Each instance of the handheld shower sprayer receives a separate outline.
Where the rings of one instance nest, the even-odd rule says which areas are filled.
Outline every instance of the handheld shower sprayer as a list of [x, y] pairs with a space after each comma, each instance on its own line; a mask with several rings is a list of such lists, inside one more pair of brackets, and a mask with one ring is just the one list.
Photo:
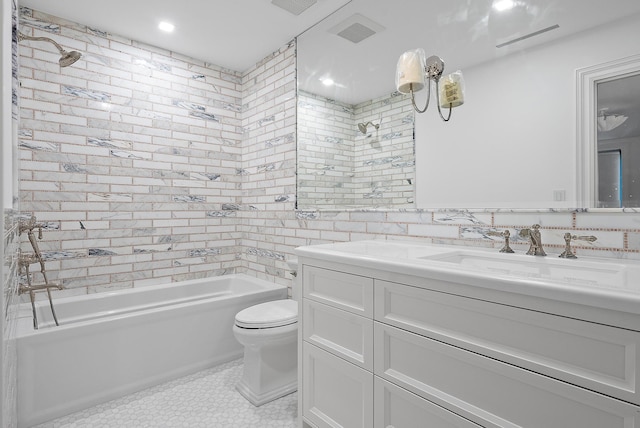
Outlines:
[[374, 124], [373, 122], [369, 121], [370, 122], [362, 123], [358, 123], [358, 127], [359, 131], [363, 134], [366, 134], [368, 126], [370, 125], [374, 126], [376, 130], [378, 130], [380, 125], [378, 124]]
[[58, 43], [51, 39], [46, 37], [35, 37], [26, 35], [18, 31], [18, 41], [28, 40], [37, 41], [46, 41], [52, 43], [58, 50], [61, 56], [59, 60], [59, 65], [62, 67], [66, 67], [71, 65], [77, 61], [81, 56], [81, 52], [73, 51], [69, 52], [63, 49]]

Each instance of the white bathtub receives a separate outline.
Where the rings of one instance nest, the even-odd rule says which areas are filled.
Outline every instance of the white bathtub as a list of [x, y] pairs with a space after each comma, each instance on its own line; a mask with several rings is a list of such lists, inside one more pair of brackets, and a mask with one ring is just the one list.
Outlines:
[[219, 277], [74, 297], [53, 299], [60, 326], [53, 325], [48, 302], [38, 302], [39, 330], [34, 330], [31, 318], [22, 318], [19, 322], [17, 337], [18, 365], [18, 427], [28, 427], [173, 379], [241, 357], [244, 350], [234, 337], [232, 330], [235, 313], [254, 304], [287, 297], [286, 287], [244, 275], [228, 275]]

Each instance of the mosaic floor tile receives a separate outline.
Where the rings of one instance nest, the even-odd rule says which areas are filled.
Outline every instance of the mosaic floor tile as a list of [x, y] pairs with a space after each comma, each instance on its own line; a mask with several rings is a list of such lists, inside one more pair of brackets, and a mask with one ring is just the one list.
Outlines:
[[169, 382], [78, 412], [38, 425], [34, 428], [200, 428], [294, 428], [297, 412], [297, 392], [256, 408], [235, 390], [235, 386], [242, 374], [242, 360], [240, 359]]

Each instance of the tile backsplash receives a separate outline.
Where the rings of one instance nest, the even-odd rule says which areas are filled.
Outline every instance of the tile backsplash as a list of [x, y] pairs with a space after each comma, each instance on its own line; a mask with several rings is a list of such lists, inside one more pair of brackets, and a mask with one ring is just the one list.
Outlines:
[[[47, 272], [66, 286], [65, 294], [92, 292], [236, 272], [241, 272], [289, 285], [286, 262], [298, 245], [369, 239], [410, 239], [428, 243], [500, 247], [502, 239], [486, 234], [490, 231], [510, 229], [515, 251], [526, 251], [527, 244], [516, 236], [519, 230], [539, 222], [545, 247], [550, 254], [562, 252], [564, 232], [598, 236], [597, 242], [576, 244], [577, 255], [640, 259], [640, 214], [574, 211], [477, 211], [459, 210], [427, 211], [412, 209], [296, 210], [296, 111], [295, 42], [289, 43], [244, 72], [236, 72], [27, 9], [22, 9], [23, 32], [47, 36], [54, 31], [57, 42], [83, 52], [83, 58], [71, 67], [59, 68], [55, 54], [34, 44], [21, 44], [21, 200], [23, 213], [33, 212], [46, 226], [41, 247], [47, 256]], [[353, 122], [365, 121], [371, 112], [353, 110]]]

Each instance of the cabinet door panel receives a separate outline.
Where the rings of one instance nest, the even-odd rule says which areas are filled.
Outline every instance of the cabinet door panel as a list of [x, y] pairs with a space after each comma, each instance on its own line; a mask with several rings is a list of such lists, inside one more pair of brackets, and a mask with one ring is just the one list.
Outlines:
[[640, 405], [639, 381], [640, 371], [640, 332], [627, 330], [549, 314], [378, 280], [375, 289], [375, 316], [377, 320], [392, 325], [519, 366]]
[[304, 299], [303, 306], [303, 321], [302, 325], [304, 340], [313, 344], [353, 363], [369, 371], [373, 371], [373, 320], [320, 303]]
[[375, 359], [374, 364], [376, 374], [425, 398], [483, 426], [516, 427], [542, 427], [619, 428], [637, 427], [640, 422], [640, 407], [605, 396], [452, 346], [376, 322], [374, 326]]
[[375, 417], [374, 428], [422, 428], [426, 427], [449, 428], [479, 428], [480, 426], [451, 412], [376, 376], [374, 382], [375, 393], [374, 398]]
[[371, 428], [373, 424], [373, 375], [346, 361], [308, 343], [303, 342], [303, 417], [319, 428]]
[[307, 265], [303, 265], [303, 296], [310, 299], [357, 314], [371, 318], [373, 317], [373, 280], [374, 279], [315, 267]]

